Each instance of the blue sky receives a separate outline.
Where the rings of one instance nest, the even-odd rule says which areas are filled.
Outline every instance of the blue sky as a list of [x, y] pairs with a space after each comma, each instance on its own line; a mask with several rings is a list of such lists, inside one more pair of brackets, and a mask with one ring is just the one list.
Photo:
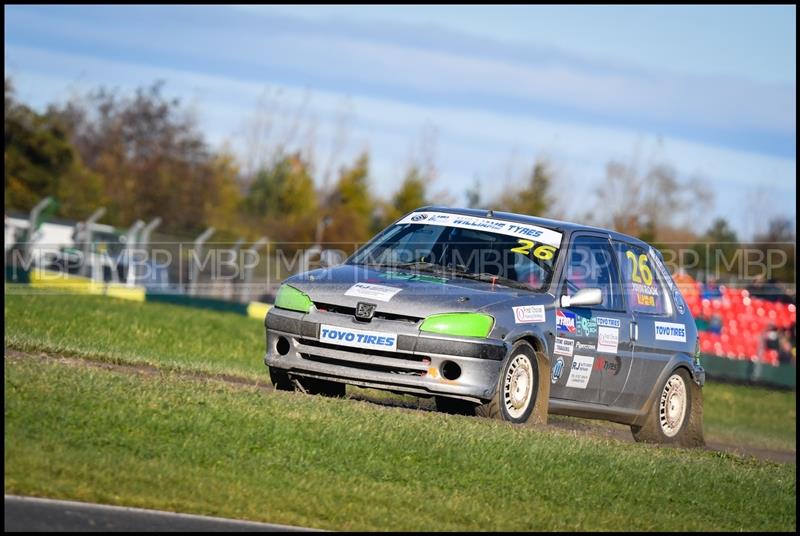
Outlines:
[[409, 160], [433, 152], [439, 175], [432, 190], [446, 192], [457, 205], [464, 202], [464, 189], [478, 179], [487, 199], [494, 197], [497, 187], [518, 181], [536, 158], [546, 157], [555, 163], [562, 206], [574, 219], [594, 209], [590, 189], [600, 185], [609, 159], [631, 160], [636, 151], [642, 163], [670, 162], [683, 177], [701, 177], [716, 193], [713, 209], [692, 222], [703, 228], [714, 214], [724, 215], [744, 237], [759, 229], [770, 215], [796, 215], [796, 10], [795, 6], [615, 6], [283, 6], [183, 7], [5, 6], [5, 72], [13, 78], [20, 99], [39, 107], [99, 85], [127, 90], [163, 79], [167, 94], [178, 96], [192, 109], [212, 144], [226, 144], [245, 161], [255, 118], [273, 118], [273, 136], [288, 135], [303, 110], [296, 143], [310, 146], [321, 165], [336, 151], [345, 162], [366, 147], [371, 151], [375, 191], [385, 195], [393, 190]]

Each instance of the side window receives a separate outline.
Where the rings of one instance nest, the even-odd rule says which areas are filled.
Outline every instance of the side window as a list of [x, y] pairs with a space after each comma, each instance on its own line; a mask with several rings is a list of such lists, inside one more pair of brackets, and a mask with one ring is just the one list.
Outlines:
[[603, 237], [585, 236], [578, 236], [572, 240], [565, 269], [564, 283], [561, 291], [562, 295], [571, 295], [584, 288], [601, 288], [604, 302], [591, 308], [611, 310], [623, 310], [619, 273], [609, 241]]
[[622, 272], [626, 296], [632, 311], [649, 314], [663, 315], [668, 313], [667, 299], [662, 282], [653, 263], [646, 250], [640, 247], [615, 241], [614, 245]]

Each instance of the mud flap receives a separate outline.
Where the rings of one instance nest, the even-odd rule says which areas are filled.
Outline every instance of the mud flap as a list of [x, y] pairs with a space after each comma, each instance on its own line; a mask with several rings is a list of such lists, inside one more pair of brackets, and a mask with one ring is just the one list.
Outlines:
[[536, 356], [538, 373], [538, 386], [536, 396], [536, 402], [532, 412], [527, 422], [528, 425], [546, 425], [548, 422], [548, 416], [550, 385], [550, 362], [542, 352], [536, 352]]
[[692, 380], [690, 384], [692, 404], [685, 436], [680, 446], [691, 447], [701, 447], [705, 446], [703, 427], [703, 389]]

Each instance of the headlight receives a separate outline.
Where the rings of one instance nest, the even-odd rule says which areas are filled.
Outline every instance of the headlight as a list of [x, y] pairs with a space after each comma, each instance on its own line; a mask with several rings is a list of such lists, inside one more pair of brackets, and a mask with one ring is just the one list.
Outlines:
[[491, 330], [494, 322], [494, 318], [486, 314], [476, 313], [446, 313], [432, 315], [426, 318], [420, 327], [420, 331], [449, 335], [473, 337], [486, 338]]
[[309, 312], [313, 306], [311, 299], [304, 293], [288, 285], [285, 284], [280, 287], [276, 296], [274, 305], [279, 308], [297, 311], [305, 313]]

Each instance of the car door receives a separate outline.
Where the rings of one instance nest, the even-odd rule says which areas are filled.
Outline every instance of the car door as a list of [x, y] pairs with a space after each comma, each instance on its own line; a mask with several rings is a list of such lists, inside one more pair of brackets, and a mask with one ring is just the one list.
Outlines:
[[[649, 250], [637, 244], [618, 241], [613, 242], [614, 247], [625, 283], [625, 296], [631, 310], [633, 342], [633, 364], [629, 380], [626, 386], [624, 395], [619, 402], [620, 406], [636, 409], [640, 408], [646, 401], [656, 380], [674, 352], [673, 346], [678, 349], [685, 343], [685, 327], [674, 319], [672, 302], [664, 282], [652, 258]], [[681, 341], [680, 332], [684, 333]]]
[[600, 234], [586, 232], [573, 234], [559, 292], [561, 296], [572, 295], [584, 288], [600, 288], [603, 300], [601, 304], [589, 307], [556, 308], [556, 330], [557, 338], [554, 345], [553, 370], [563, 369], [561, 373], [554, 372], [551, 376], [551, 397], [586, 402], [612, 404], [622, 391], [631, 366], [632, 350], [630, 336], [630, 319], [625, 307], [618, 265], [608, 237]]

